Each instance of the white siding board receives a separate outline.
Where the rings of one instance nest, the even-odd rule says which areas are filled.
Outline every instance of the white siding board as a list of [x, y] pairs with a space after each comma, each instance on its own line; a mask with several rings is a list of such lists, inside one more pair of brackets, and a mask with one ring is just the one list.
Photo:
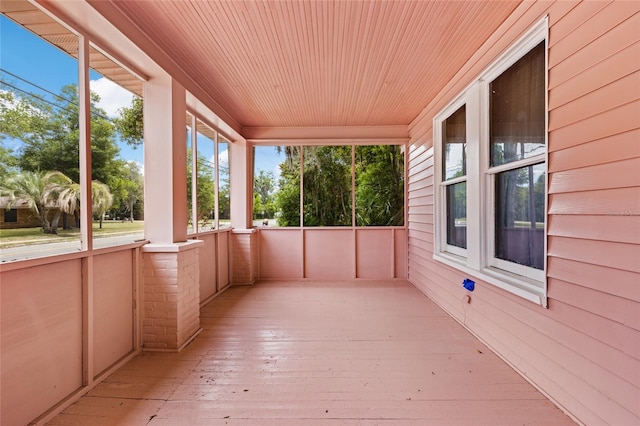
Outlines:
[[[580, 407], [583, 421], [587, 424], [603, 424], [607, 423], [624, 425], [637, 423], [639, 417], [622, 406], [615, 400], [606, 396], [596, 387], [585, 382], [583, 377], [575, 374], [567, 368], [571, 365], [566, 363], [556, 364], [554, 360], [546, 355], [549, 351], [548, 347], [538, 350], [541, 346], [535, 345], [530, 345], [513, 333], [512, 324], [508, 322], [509, 328], [501, 326], [510, 319], [500, 316], [494, 319], [493, 314], [499, 314], [503, 312], [500, 308], [493, 310], [485, 306], [483, 310], [483, 317], [473, 331], [480, 335], [486, 336], [485, 342], [499, 353], [504, 355], [534, 383], [547, 391], [551, 390], [565, 401], [573, 399], [572, 403]], [[606, 412], [608, 420], [604, 420], [597, 413]], [[553, 342], [549, 342], [556, 351], [561, 345]], [[536, 333], [532, 332], [527, 338], [534, 339]], [[571, 360], [576, 361], [578, 356], [574, 355]], [[484, 328], [489, 323], [489, 319], [492, 327]], [[588, 371], [588, 375], [594, 374]]]
[[603, 1], [599, 2], [587, 2], [584, 4], [580, 4], [580, 7], [576, 7], [579, 2], [574, 2], [573, 6], [567, 13], [560, 17], [557, 17], [551, 24], [550, 32], [551, 40], [550, 44], [552, 48], [575, 30], [573, 29], [582, 25], [607, 5], [607, 2]]
[[559, 257], [548, 257], [548, 276], [588, 288], [600, 291], [636, 302], [640, 302], [640, 287], [637, 282], [640, 282], [640, 274], [634, 272], [611, 268], [607, 265], [599, 265], [591, 263], [586, 263], [570, 259]]
[[[640, 246], [634, 244], [614, 243], [604, 241], [586, 240], [579, 240], [571, 238], [559, 237], [549, 237], [548, 255], [551, 256], [574, 260], [586, 263], [606, 266], [610, 268], [619, 269], [639, 273], [640, 271], [640, 263], [637, 262], [640, 257]], [[579, 245], [579, 251], [575, 248]]]
[[[610, 51], [607, 37], [616, 37], [618, 31], [633, 27], [637, 28], [640, 17], [637, 13], [638, 8], [635, 2], [613, 1], [599, 11], [583, 24], [577, 26], [561, 40], [553, 44], [549, 57], [549, 64], [551, 68], [565, 61], [570, 62], [574, 60], [573, 55], [585, 55], [589, 53], [593, 56], [594, 51], [602, 44], [606, 44], [607, 47], [602, 54]], [[632, 34], [625, 40], [633, 40]]]
[[640, 244], [640, 228], [637, 217], [629, 215], [554, 215], [549, 218], [548, 235], [582, 239], [636, 244]]
[[612, 82], [606, 86], [600, 87], [569, 103], [554, 109], [550, 117], [549, 127], [550, 131], [556, 128], [560, 128], [566, 125], [571, 124], [625, 104], [640, 99], [640, 73], [635, 72]]
[[549, 106], [551, 110], [570, 102], [584, 95], [597, 88], [605, 86], [611, 82], [620, 79], [637, 71], [637, 59], [640, 55], [640, 43], [636, 42], [609, 56], [604, 60], [594, 63], [593, 58], [588, 56], [583, 59], [589, 63], [583, 64], [573, 64], [583, 71], [574, 75], [573, 79], [568, 79], [562, 75], [566, 72], [575, 72], [575, 67], [564, 71], [556, 67], [549, 71], [550, 78]]
[[609, 163], [580, 168], [572, 170], [552, 173], [550, 178], [549, 193], [562, 193], [631, 187], [640, 187], [640, 157], [636, 158], [630, 158], [616, 162]]
[[549, 139], [549, 148], [550, 152], [560, 149], [572, 147], [609, 136], [631, 131], [639, 128], [640, 126], [637, 119], [640, 108], [640, 101], [634, 101], [614, 109], [602, 113], [596, 116], [591, 117], [550, 132]]
[[639, 321], [636, 314], [640, 309], [640, 305], [638, 302], [622, 298], [600, 291], [551, 278], [549, 281], [549, 293], [552, 298], [568, 305], [576, 307], [593, 313], [601, 317], [610, 319], [619, 323], [625, 326], [631, 327], [637, 331], [640, 330]]
[[[521, 349], [521, 353], [539, 352], [535, 348], [545, 348], [540, 357], [545, 365], [554, 364], [549, 370], [564, 370], [580, 380], [575, 382], [594, 398], [591, 402], [596, 404], [603, 399], [610, 399], [614, 405], [610, 409], [614, 411], [620, 411], [620, 406], [632, 414], [628, 419], [640, 416], [640, 408], [637, 404], [638, 388], [626, 380], [617, 376], [612, 378], [611, 373], [595, 363], [585, 358], [583, 354], [572, 354], [573, 349], [556, 340], [549, 333], [542, 333], [535, 327], [535, 323], [527, 323], [524, 319], [530, 316], [527, 312], [515, 312], [508, 314], [497, 304], [486, 303], [484, 298], [475, 298], [475, 304], [482, 313], [477, 318], [471, 308], [467, 310], [466, 320], [472, 330], [475, 324], [471, 324], [476, 320], [481, 325], [487, 317], [492, 319], [497, 324], [508, 324], [509, 330], [500, 326], [498, 336], [513, 332], [517, 337], [517, 344]], [[562, 365], [558, 362], [569, 357], [573, 359], [572, 364]], [[486, 299], [495, 301], [496, 298]], [[523, 306], [521, 310], [527, 308]]]
[[630, 158], [640, 157], [640, 128], [632, 131], [593, 141], [567, 149], [555, 151], [549, 155], [549, 170], [556, 172], [612, 162], [620, 161]]
[[603, 190], [550, 194], [549, 199], [549, 214], [595, 215], [637, 215], [638, 208], [640, 201], [640, 194], [637, 189], [633, 188], [619, 188]]

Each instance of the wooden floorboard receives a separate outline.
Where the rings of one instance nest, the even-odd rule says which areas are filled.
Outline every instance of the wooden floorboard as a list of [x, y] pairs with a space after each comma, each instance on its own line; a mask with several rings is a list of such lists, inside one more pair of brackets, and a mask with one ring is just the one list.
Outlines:
[[109, 377], [51, 421], [50, 425], [319, 425], [567, 425], [575, 423], [460, 325], [411, 285], [403, 281], [303, 282], [271, 281], [249, 286], [231, 288], [204, 307], [201, 312], [202, 333], [181, 353], [160, 353], [144, 352]]

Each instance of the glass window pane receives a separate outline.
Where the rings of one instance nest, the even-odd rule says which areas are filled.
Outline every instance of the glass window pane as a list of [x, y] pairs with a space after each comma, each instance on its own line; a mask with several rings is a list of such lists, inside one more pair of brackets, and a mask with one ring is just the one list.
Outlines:
[[18, 210], [14, 208], [10, 208], [12, 209], [4, 209], [4, 223], [17, 223], [18, 221]]
[[507, 70], [490, 84], [490, 129], [491, 165], [496, 166], [545, 153], [545, 48], [543, 42]]
[[[80, 251], [79, 181], [79, 140], [78, 89], [78, 38], [72, 33], [60, 33], [55, 45], [44, 40], [0, 14], [0, 44], [2, 68], [0, 72], [0, 209], [16, 209], [16, 220], [0, 230], [1, 262]], [[40, 11], [34, 10], [32, 18], [65, 31], [59, 24]]]
[[443, 169], [443, 180], [448, 180], [466, 175], [466, 107], [464, 105], [443, 122], [443, 140], [444, 144]]
[[446, 186], [446, 232], [447, 244], [467, 249], [466, 216], [467, 218], [466, 205], [466, 182], [462, 182], [455, 184]]
[[230, 199], [230, 142], [220, 135], [218, 137], [218, 166], [219, 174], [218, 211], [219, 229], [230, 228], [231, 226]]
[[197, 232], [202, 232], [215, 229], [215, 186], [216, 166], [214, 152], [215, 131], [197, 119], [197, 144], [196, 169], [197, 173], [196, 196], [196, 210]]
[[[90, 47], [90, 87], [92, 103], [91, 112], [92, 184], [93, 230], [94, 247], [97, 248], [129, 243], [144, 238], [143, 205], [143, 119], [142, 86], [141, 82], [94, 47]], [[138, 94], [131, 92], [126, 87], [137, 90]]]
[[404, 155], [400, 145], [381, 145], [379, 146], [356, 146], [355, 170], [356, 174], [356, 226], [402, 226], [404, 222]]
[[351, 165], [352, 161], [351, 146], [306, 146], [304, 150], [304, 169], [303, 174], [304, 226], [352, 226], [352, 200], [351, 196], [352, 180]]
[[300, 225], [300, 149], [296, 146], [254, 146], [253, 225], [260, 227], [284, 227]]
[[544, 264], [545, 178], [545, 164], [541, 163], [500, 173], [495, 176], [496, 211], [495, 232], [495, 256], [501, 259], [543, 270]]

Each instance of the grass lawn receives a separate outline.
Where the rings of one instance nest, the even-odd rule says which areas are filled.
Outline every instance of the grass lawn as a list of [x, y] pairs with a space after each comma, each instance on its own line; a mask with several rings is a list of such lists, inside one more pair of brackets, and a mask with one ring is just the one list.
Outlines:
[[[67, 230], [59, 229], [57, 235], [51, 234], [43, 234], [41, 227], [33, 228], [0, 229], [0, 247], [7, 247], [21, 245], [37, 244], [47, 242], [60, 242], [73, 240], [77, 240], [80, 235], [80, 229], [75, 229]], [[115, 221], [104, 221], [102, 229], [100, 229], [98, 221], [93, 223], [93, 231], [94, 237], [104, 237], [114, 235], [121, 235], [131, 233], [141, 233], [144, 229], [144, 221], [127, 222]]]

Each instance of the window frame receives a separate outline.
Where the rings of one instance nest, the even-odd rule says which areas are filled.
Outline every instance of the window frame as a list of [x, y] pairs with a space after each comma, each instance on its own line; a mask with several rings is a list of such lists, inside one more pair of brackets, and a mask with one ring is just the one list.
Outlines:
[[[231, 149], [232, 139], [227, 137], [220, 132], [219, 128], [213, 125], [201, 114], [191, 108], [187, 107], [186, 112], [189, 116], [188, 122], [185, 122], [185, 130], [191, 128], [191, 134], [186, 138], [186, 142], [191, 144], [191, 158], [187, 158], [187, 162], [192, 161], [191, 174], [191, 189], [192, 193], [191, 200], [187, 200], [191, 207], [191, 220], [194, 224], [191, 231], [187, 227], [187, 238], [197, 238], [198, 235], [208, 233], [214, 233], [231, 230], [231, 226], [220, 227], [219, 200], [220, 189], [219, 185], [220, 175], [220, 168], [219, 143], [227, 143], [229, 151]], [[215, 165], [214, 182], [214, 213], [213, 224], [210, 230], [200, 227], [197, 219], [198, 199], [198, 169], [197, 162], [199, 137], [198, 124], [208, 127], [213, 133], [214, 137], [210, 139], [213, 144], [213, 156]], [[231, 165], [229, 162], [229, 178], [230, 176]]]
[[[547, 308], [547, 250], [548, 164], [548, 19], [546, 15], [492, 63], [453, 100], [433, 118], [434, 182], [434, 259], [525, 299]], [[545, 128], [544, 132], [545, 152], [541, 154], [498, 166], [490, 166], [490, 129], [489, 92], [490, 84], [540, 43], [544, 43], [545, 65], [544, 81], [545, 93]], [[495, 254], [495, 180], [498, 173], [536, 164], [545, 164], [545, 178], [544, 265], [542, 270], [497, 258]], [[445, 182], [443, 178], [443, 157], [444, 153], [443, 122], [462, 105], [466, 105], [467, 135], [466, 139], [467, 225], [467, 247], [466, 252], [446, 244], [446, 200], [444, 191], [451, 180]]]
[[[465, 156], [468, 158], [469, 141], [469, 127], [470, 123], [469, 116], [467, 109], [467, 100], [463, 93], [438, 114], [437, 119], [434, 119], [434, 141], [438, 141], [440, 149], [436, 149], [434, 155], [434, 160], [436, 175], [435, 179], [434, 198], [438, 200], [435, 206], [435, 214], [441, 219], [435, 221], [436, 233], [436, 252], [446, 254], [458, 260], [463, 261], [468, 258], [469, 239], [468, 221], [467, 224], [467, 248], [458, 247], [454, 245], [448, 244], [447, 210], [446, 193], [447, 187], [463, 182], [467, 183], [466, 191], [469, 192], [469, 163], [467, 160], [466, 174], [461, 177], [449, 179], [444, 179], [443, 174], [443, 166], [445, 157], [444, 150], [445, 139], [444, 136], [444, 125], [446, 121], [463, 106], [465, 106], [466, 140]], [[467, 222], [469, 217], [468, 195], [467, 197]]]
[[17, 224], [19, 220], [18, 215], [18, 209], [16, 208], [11, 208], [9, 209], [2, 209], [4, 210], [4, 214], [3, 223], [12, 223]]

